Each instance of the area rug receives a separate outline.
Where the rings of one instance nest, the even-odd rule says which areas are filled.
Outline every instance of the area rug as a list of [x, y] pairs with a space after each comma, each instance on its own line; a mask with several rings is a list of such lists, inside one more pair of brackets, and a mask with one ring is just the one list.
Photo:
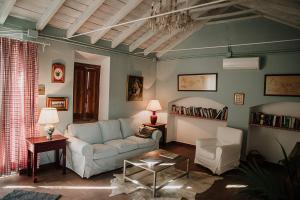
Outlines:
[[[125, 194], [129, 195], [130, 199], [137, 200], [146, 200], [150, 199], [161, 200], [166, 200], [189, 199], [195, 199], [196, 193], [201, 193], [209, 189], [213, 185], [215, 181], [223, 179], [221, 177], [208, 175], [208, 174], [195, 171], [190, 171], [189, 178], [185, 177], [180, 178], [173, 181], [168, 184], [157, 192], [157, 197], [153, 198], [152, 196], [152, 192], [139, 185], [127, 181], [124, 183], [122, 174], [114, 174], [115, 178], [111, 180], [111, 186], [115, 187], [109, 197], [114, 196], [121, 194]], [[172, 167], [158, 174], [157, 179], [158, 185], [168, 180], [182, 172], [181, 170], [176, 169]], [[131, 177], [132, 179], [137, 180], [144, 183], [149, 183], [150, 186], [153, 180], [153, 176], [150, 172], [144, 171], [138, 173]]]
[[2, 200], [55, 200], [59, 199], [61, 195], [53, 194], [43, 193], [30, 191], [20, 190], [14, 190], [14, 191], [8, 194], [1, 199]]

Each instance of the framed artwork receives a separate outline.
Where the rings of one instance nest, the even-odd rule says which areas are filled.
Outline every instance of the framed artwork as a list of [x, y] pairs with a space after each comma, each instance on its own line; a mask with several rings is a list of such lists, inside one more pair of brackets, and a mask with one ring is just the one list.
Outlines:
[[43, 84], [39, 84], [38, 87], [38, 95], [45, 95], [45, 85]]
[[266, 76], [265, 74], [264, 87], [264, 95], [267, 96], [300, 96], [300, 74], [267, 74]]
[[67, 111], [68, 109], [68, 97], [47, 97], [46, 104], [47, 107], [51, 107], [55, 108], [59, 111]]
[[52, 65], [51, 78], [52, 83], [64, 83], [65, 79], [65, 66], [63, 64], [57, 63], [55, 63]]
[[130, 75], [128, 76], [127, 85], [127, 100], [130, 101], [142, 101], [143, 99], [143, 77], [139, 76], [134, 76]]
[[244, 105], [245, 94], [243, 93], [234, 93], [234, 104], [239, 105]]
[[178, 77], [178, 83], [177, 88], [178, 86], [178, 91], [207, 91], [216, 92], [217, 90], [217, 78], [218, 74], [216, 73], [206, 73], [204, 74], [179, 74]]

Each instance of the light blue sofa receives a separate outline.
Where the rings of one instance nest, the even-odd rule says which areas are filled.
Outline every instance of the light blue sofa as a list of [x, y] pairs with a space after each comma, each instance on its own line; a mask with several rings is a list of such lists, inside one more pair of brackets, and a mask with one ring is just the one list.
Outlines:
[[125, 119], [99, 121], [94, 123], [78, 124], [69, 124], [66, 137], [68, 137], [67, 148], [67, 167], [75, 172], [83, 178], [88, 178], [94, 175], [119, 168], [123, 166], [123, 162], [124, 160], [159, 148], [159, 141], [161, 137], [161, 132], [158, 130], [154, 131], [151, 138], [146, 139], [134, 136], [134, 134], [138, 131], [140, 124], [136, 122], [133, 118], [123, 118]]

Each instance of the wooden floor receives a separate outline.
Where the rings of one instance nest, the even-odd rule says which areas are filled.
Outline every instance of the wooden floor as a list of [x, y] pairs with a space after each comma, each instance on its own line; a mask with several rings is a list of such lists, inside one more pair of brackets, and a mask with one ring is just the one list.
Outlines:
[[[121, 173], [121, 169], [106, 173], [91, 177], [90, 179], [82, 179], [73, 172], [68, 170], [66, 175], [62, 175], [61, 170], [55, 168], [51, 166], [41, 167], [38, 176], [38, 183], [34, 184], [31, 178], [25, 175], [17, 175], [4, 178], [0, 178], [0, 198], [15, 189], [19, 189], [32, 190], [40, 192], [46, 192], [50, 193], [61, 194], [62, 196], [60, 200], [70, 199], [74, 200], [85, 199], [109, 199], [113, 200], [124, 199], [128, 199], [127, 195], [121, 195], [109, 198], [111, 191], [109, 188], [111, 179], [113, 178], [113, 173]], [[234, 176], [238, 173], [233, 170], [223, 175], [223, 180], [216, 181], [216, 183], [207, 191], [201, 194], [197, 194], [196, 199], [215, 200], [227, 200], [244, 199], [236, 196], [238, 189], [226, 189], [226, 185], [243, 184]], [[202, 166], [193, 164], [195, 152], [195, 147], [176, 143], [172, 143], [165, 146], [164, 149], [189, 157], [191, 162], [191, 170], [195, 170], [209, 173], [211, 172]]]

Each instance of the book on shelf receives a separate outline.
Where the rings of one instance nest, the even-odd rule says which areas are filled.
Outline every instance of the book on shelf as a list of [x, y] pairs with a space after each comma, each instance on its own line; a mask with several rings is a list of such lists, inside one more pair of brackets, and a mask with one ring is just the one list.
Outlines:
[[228, 112], [228, 107], [224, 107], [223, 109], [219, 110], [212, 108], [208, 108], [191, 106], [187, 107], [183, 106], [178, 106], [174, 104], [171, 109], [171, 113], [181, 115], [197, 117], [210, 119], [227, 120]]
[[264, 126], [274, 127], [281, 128], [289, 129], [300, 130], [300, 119], [295, 117], [290, 116], [278, 115], [271, 114], [267, 114], [260, 112], [251, 112], [250, 115], [250, 124], [254, 124]]

